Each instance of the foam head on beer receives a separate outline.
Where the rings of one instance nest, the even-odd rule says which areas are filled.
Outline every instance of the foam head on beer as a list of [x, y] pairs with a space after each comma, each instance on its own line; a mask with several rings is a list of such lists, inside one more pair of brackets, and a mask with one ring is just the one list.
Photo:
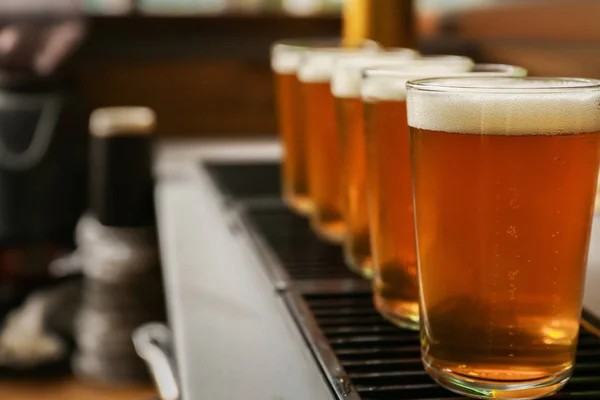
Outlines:
[[384, 100], [401, 101], [406, 98], [406, 82], [413, 79], [424, 78], [435, 76], [444, 76], [465, 73], [472, 71], [474, 67], [474, 63], [470, 58], [458, 56], [433, 56], [417, 59], [400, 65], [390, 66], [381, 66], [369, 67], [363, 70], [363, 75], [364, 79], [361, 85], [361, 95], [364, 100], [373, 99]]
[[271, 64], [272, 68], [276, 73], [283, 74], [296, 74], [305, 52], [311, 50], [318, 50], [336, 52], [341, 52], [350, 50], [371, 51], [380, 51], [381, 47], [377, 42], [370, 40], [364, 40], [359, 46], [351, 47], [344, 47], [343, 41], [339, 38], [315, 38], [313, 39], [290, 39], [279, 41], [272, 46], [271, 55]]
[[585, 92], [591, 81], [583, 79], [572, 79], [564, 80], [497, 77], [470, 77], [435, 78], [418, 80], [408, 86], [418, 86], [420, 91], [409, 91], [407, 100], [408, 122], [410, 126], [426, 130], [470, 134], [511, 135], [561, 135], [600, 131], [600, 114], [598, 110], [600, 95], [597, 89]]
[[342, 41], [338, 38], [325, 38], [321, 39], [305, 39], [307, 40], [298, 39], [284, 40], [273, 45], [271, 55], [271, 66], [274, 71], [281, 74], [294, 74], [296, 73], [304, 52], [310, 48], [337, 48], [342, 46]]
[[[299, 67], [297, 71], [299, 80], [306, 83], [329, 83], [333, 75], [336, 64], [339, 60], [346, 58], [352, 58], [358, 55], [367, 55], [382, 54], [383, 48], [376, 46], [365, 46], [358, 48], [342, 48], [308, 49], [303, 55]], [[413, 50], [405, 49], [407, 56], [415, 54]]]
[[356, 98], [360, 97], [360, 90], [362, 78], [362, 73], [365, 68], [392, 67], [401, 67], [416, 60], [419, 56], [416, 51], [409, 49], [399, 49], [382, 53], [365, 55], [359, 54], [338, 59], [335, 65], [331, 82], [333, 96], [340, 98]]

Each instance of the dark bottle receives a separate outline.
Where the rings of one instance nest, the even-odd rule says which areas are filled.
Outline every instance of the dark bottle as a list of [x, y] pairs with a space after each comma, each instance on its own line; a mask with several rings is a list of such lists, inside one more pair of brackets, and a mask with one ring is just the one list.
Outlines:
[[152, 134], [155, 124], [155, 116], [151, 109], [140, 107], [115, 107], [95, 110], [90, 117], [91, 146], [90, 183], [90, 212], [80, 221], [77, 231], [78, 254], [83, 268], [83, 282], [82, 305], [78, 313], [74, 336], [78, 348], [72, 360], [72, 368], [75, 375], [110, 385], [133, 383], [148, 379], [147, 368], [136, 354], [131, 339], [132, 332], [141, 324], [164, 320], [163, 290], [156, 238], [151, 164]]
[[152, 147], [152, 132], [155, 126], [155, 116], [152, 110], [144, 107], [114, 107], [94, 110], [90, 118], [91, 145], [90, 162], [90, 212], [103, 226], [118, 227], [147, 227], [154, 226], [153, 184], [151, 167]]

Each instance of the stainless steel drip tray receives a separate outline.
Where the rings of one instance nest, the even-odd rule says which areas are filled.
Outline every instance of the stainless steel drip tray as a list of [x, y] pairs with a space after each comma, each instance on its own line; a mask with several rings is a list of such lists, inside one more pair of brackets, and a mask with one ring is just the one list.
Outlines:
[[[278, 193], [273, 195], [229, 201], [225, 203], [232, 216], [231, 229], [259, 263], [285, 303], [297, 326], [337, 399], [361, 400], [374, 399], [458, 399], [457, 395], [442, 388], [432, 380], [422, 367], [418, 333], [398, 328], [385, 320], [374, 308], [369, 283], [350, 272], [345, 265], [340, 247], [323, 243], [312, 232], [306, 219], [289, 211], [278, 198]], [[581, 331], [575, 374], [565, 389], [552, 398], [571, 398], [594, 399], [600, 398], [600, 340], [585, 330]], [[591, 313], [586, 315], [591, 321], [594, 317]]]
[[279, 290], [287, 290], [293, 288], [303, 293], [368, 291], [371, 284], [350, 271], [344, 262], [340, 246], [324, 243], [313, 234], [306, 219], [293, 213], [278, 199], [272, 198], [245, 202], [237, 205], [237, 213], [240, 223], [240, 234], [255, 250], [274, 285]]
[[[312, 294], [291, 290], [284, 294], [286, 302], [310, 348], [338, 398], [343, 399], [416, 399], [425, 400], [462, 398], [440, 386], [429, 377], [421, 364], [419, 333], [398, 328], [381, 317], [374, 308], [370, 292], [344, 292]], [[595, 399], [600, 398], [600, 339], [583, 329], [580, 334], [577, 358], [574, 374], [565, 388], [552, 399], [570, 398]]]
[[[261, 260], [274, 285], [278, 288], [321, 369], [338, 399], [423, 399], [458, 399], [457, 395], [444, 389], [431, 379], [423, 368], [420, 357], [419, 333], [398, 328], [384, 319], [374, 308], [369, 283], [355, 276], [345, 267], [339, 246], [326, 245], [316, 237], [305, 219], [292, 213], [276, 199], [240, 204], [236, 213], [241, 223], [240, 234], [250, 243], [250, 247]], [[600, 398], [600, 339], [583, 328], [580, 337], [575, 374], [565, 389], [552, 398]]]
[[283, 298], [275, 290], [271, 281], [260, 266], [258, 258], [250, 255], [239, 239], [229, 220], [237, 220], [234, 212], [225, 210], [223, 199], [205, 170], [199, 167], [199, 160], [220, 160], [226, 157], [240, 159], [275, 159], [279, 153], [275, 142], [254, 143], [217, 143], [184, 141], [167, 143], [157, 149], [156, 166], [157, 187], [155, 193], [163, 269], [170, 325], [174, 336], [175, 353], [183, 399], [247, 399], [324, 400], [332, 398], [332, 392], [285, 303]]

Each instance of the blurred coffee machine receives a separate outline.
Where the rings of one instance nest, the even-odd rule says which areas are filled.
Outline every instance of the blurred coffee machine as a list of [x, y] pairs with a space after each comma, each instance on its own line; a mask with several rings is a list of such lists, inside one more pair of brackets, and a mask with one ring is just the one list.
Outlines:
[[82, 22], [69, 18], [44, 19], [16, 17], [11, 20], [0, 20], [0, 303], [7, 294], [7, 287], [36, 284], [46, 279], [49, 261], [72, 248], [74, 226], [86, 203], [87, 153], [87, 121], [89, 114], [78, 95], [76, 86], [60, 67], [81, 41], [85, 31]]

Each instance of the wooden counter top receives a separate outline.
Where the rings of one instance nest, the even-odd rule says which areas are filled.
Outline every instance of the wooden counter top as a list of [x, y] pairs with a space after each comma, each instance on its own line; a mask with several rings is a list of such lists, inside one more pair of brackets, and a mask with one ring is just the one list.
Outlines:
[[151, 400], [156, 399], [156, 392], [151, 385], [131, 388], [122, 388], [112, 389], [92, 384], [80, 382], [72, 379], [39, 381], [33, 380], [0, 381], [0, 399], [23, 400], [121, 400]]

